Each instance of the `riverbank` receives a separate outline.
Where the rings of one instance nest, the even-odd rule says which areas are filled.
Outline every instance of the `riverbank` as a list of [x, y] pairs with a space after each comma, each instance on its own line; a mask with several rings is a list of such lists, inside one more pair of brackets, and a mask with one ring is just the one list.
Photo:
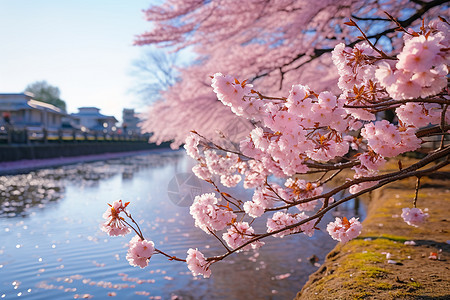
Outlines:
[[449, 167], [445, 171], [433, 175], [433, 179], [422, 176], [417, 206], [428, 211], [429, 215], [427, 222], [418, 228], [407, 225], [400, 216], [404, 207], [411, 207], [414, 196], [415, 177], [385, 186], [372, 194], [367, 217], [363, 223], [363, 231], [360, 237], [344, 245], [339, 244], [328, 255], [324, 263], [309, 279], [295, 299], [446, 299], [450, 299], [450, 219], [448, 215], [450, 204]]
[[54, 167], [79, 163], [119, 158], [128, 156], [149, 154], [150, 153], [157, 153], [171, 150], [167, 147], [159, 147], [161, 148], [156, 148], [145, 150], [122, 152], [108, 153], [85, 155], [66, 157], [60, 157], [44, 159], [26, 159], [14, 161], [0, 162], [0, 175], [9, 175], [25, 173], [38, 169], [45, 168]]

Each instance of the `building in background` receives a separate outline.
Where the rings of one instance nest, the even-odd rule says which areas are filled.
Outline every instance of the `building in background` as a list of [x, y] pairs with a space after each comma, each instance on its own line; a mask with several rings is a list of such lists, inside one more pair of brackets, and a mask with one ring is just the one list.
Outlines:
[[10, 93], [6, 94], [0, 94], [0, 117], [1, 115], [0, 124], [3, 125], [12, 125], [16, 128], [29, 128], [56, 129], [61, 128], [63, 118], [69, 116], [63, 110], [53, 105], [33, 99], [33, 95], [30, 93]]
[[71, 116], [73, 118], [74, 126], [80, 128], [85, 131], [91, 130], [93, 131], [114, 132], [117, 130], [116, 124], [118, 121], [114, 116], [110, 116], [104, 115], [100, 113], [100, 109], [95, 107], [80, 107], [78, 113], [72, 113]]
[[141, 129], [138, 125], [141, 121], [139, 117], [138, 118], [134, 110], [135, 109], [130, 109], [124, 108], [122, 112], [122, 120], [123, 120], [122, 124], [123, 132], [127, 134], [132, 134], [141, 133]]

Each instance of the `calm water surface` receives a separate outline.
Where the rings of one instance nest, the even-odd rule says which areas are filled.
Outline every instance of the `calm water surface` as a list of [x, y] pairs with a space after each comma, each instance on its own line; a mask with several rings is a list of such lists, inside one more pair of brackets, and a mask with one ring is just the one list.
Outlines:
[[[194, 222], [186, 205], [192, 198], [187, 192], [208, 192], [211, 188], [198, 182], [182, 184], [194, 163], [181, 151], [173, 152], [160, 152], [93, 163], [87, 163], [40, 170], [26, 174], [0, 177], [0, 299], [24, 298], [29, 299], [75, 299], [79, 298], [114, 299], [292, 299], [306, 281], [310, 273], [318, 269], [307, 258], [316, 254], [322, 262], [327, 253], [335, 246], [335, 242], [322, 231], [317, 231], [312, 239], [302, 235], [281, 238], [269, 238], [258, 253], [250, 252], [231, 256], [228, 260], [213, 265], [211, 279], [193, 278], [185, 263], [167, 261], [162, 255], [156, 255], [151, 258], [149, 267], [143, 269], [131, 267], [125, 259], [127, 242], [132, 236], [110, 238], [98, 228], [107, 204], [119, 199], [131, 202], [129, 209], [136, 220], [140, 221], [145, 237], [154, 241], [157, 247], [169, 253], [185, 258], [187, 249], [197, 247], [208, 256], [224, 253], [220, 243], [193, 226]], [[333, 215], [344, 214], [350, 218], [356, 214], [353, 203]], [[177, 206], [174, 202], [179, 192], [186, 197]], [[322, 222], [321, 228], [334, 217], [330, 214]], [[255, 225], [261, 233], [264, 229], [263, 222]], [[240, 190], [241, 197], [248, 197], [249, 191]], [[357, 209], [361, 218], [363, 209]]]

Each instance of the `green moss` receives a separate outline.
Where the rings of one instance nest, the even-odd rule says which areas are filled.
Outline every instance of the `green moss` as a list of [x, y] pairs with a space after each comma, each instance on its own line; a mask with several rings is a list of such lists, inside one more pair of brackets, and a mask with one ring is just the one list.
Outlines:
[[[326, 277], [323, 277], [319, 280], [314, 282], [314, 290], [318, 293], [320, 293], [325, 290], [325, 289], [328, 285], [328, 284], [332, 279], [336, 277], [335, 273]], [[332, 291], [328, 290], [329, 293]]]
[[405, 236], [400, 236], [387, 234], [383, 234], [377, 239], [384, 239], [397, 242], [403, 243], [408, 240], [410, 240], [411, 239]]
[[[343, 278], [347, 277], [351, 274], [353, 274], [350, 281], [343, 283], [344, 286], [353, 287], [361, 286], [365, 286], [371, 282], [371, 278], [377, 278], [384, 277], [389, 271], [376, 265], [384, 261], [384, 255], [376, 252], [365, 252], [363, 253], [351, 253], [347, 255], [344, 261], [340, 265], [338, 274], [336, 272], [332, 275], [337, 275]], [[354, 248], [357, 245], [353, 245]]]
[[354, 262], [349, 262], [352, 263], [360, 264], [373, 263], [379, 263], [383, 261], [384, 259], [384, 255], [380, 253], [372, 252], [364, 252], [360, 253], [353, 253], [348, 255], [348, 260], [352, 260]]
[[421, 284], [417, 282], [413, 281], [415, 282], [409, 282], [407, 285], [409, 286], [417, 289], [421, 287]]
[[377, 289], [384, 290], [389, 290], [393, 289], [393, 285], [385, 282], [375, 282], [377, 283], [372, 283], [368, 285], [370, 286]]
[[[381, 234], [378, 236], [361, 236], [354, 240], [355, 241], [360, 241], [362, 240], [365, 242], [369, 245], [375, 244], [380, 245], [392, 246], [397, 247], [402, 245], [398, 243], [403, 243], [406, 241], [410, 240], [411, 238], [405, 236], [401, 236], [386, 234]], [[363, 239], [367, 239], [369, 238], [372, 240], [366, 241], [364, 241], [365, 240]]]
[[364, 269], [363, 268], [364, 275], [361, 275], [361, 277], [375, 278], [379, 278], [384, 277], [386, 274], [391, 273], [387, 270], [382, 268], [376, 267], [368, 267]]

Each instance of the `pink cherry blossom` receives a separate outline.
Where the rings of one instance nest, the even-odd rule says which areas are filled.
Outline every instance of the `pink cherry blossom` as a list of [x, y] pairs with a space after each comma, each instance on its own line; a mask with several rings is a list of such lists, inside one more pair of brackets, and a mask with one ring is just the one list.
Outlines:
[[268, 147], [270, 142], [267, 136], [262, 128], [258, 127], [254, 129], [250, 132], [251, 141], [252, 140], [255, 147], [263, 151], [267, 150]]
[[211, 274], [211, 270], [209, 269], [210, 265], [210, 263], [206, 261], [205, 257], [204, 256], [198, 249], [193, 250], [195, 249], [190, 248], [187, 252], [188, 254], [186, 260], [189, 270], [192, 272], [193, 276], [203, 275], [204, 278], [209, 278]]
[[344, 136], [344, 140], [348, 142], [349, 143], [352, 150], [358, 150], [360, 146], [361, 142], [358, 138], [355, 137], [350, 135], [346, 135], [348, 136]]
[[[296, 214], [291, 214], [278, 211], [272, 217], [267, 220], [267, 232], [272, 232], [277, 231], [286, 227], [297, 223], [309, 217], [305, 213]], [[308, 222], [290, 229], [287, 229], [276, 234], [273, 234], [274, 237], [279, 237], [281, 238], [287, 235], [299, 232], [301, 231], [307, 235], [312, 236], [314, 232], [314, 219]]]
[[[316, 220], [312, 220], [300, 225], [300, 227], [302, 232], [309, 237], [312, 237], [316, 229], [315, 226]], [[302, 220], [308, 218], [309, 216], [303, 213], [301, 213], [297, 218], [298, 220]]]
[[205, 163], [199, 163], [192, 168], [193, 173], [199, 178], [203, 180], [210, 180], [212, 177], [213, 176], [209, 170]]
[[267, 186], [256, 188], [252, 197], [252, 201], [248, 201], [244, 203], [244, 209], [246, 213], [250, 216], [255, 218], [261, 216], [264, 212], [266, 208], [272, 208], [276, 202], [291, 200], [290, 198], [293, 198], [293, 194], [276, 184], [271, 184], [270, 188]]
[[367, 169], [376, 170], [377, 170], [384, 166], [384, 165], [386, 161], [383, 157], [373, 152], [366, 152], [358, 156], [358, 158], [360, 161], [362, 166], [366, 167]]
[[360, 44], [356, 44], [354, 48], [346, 47], [343, 43], [337, 44], [332, 52], [332, 58], [334, 63], [338, 70], [338, 74], [340, 75], [338, 85], [340, 89], [344, 91], [353, 89], [354, 86], [359, 86], [367, 83], [375, 71], [375, 67], [368, 63], [368, 56], [373, 55], [374, 51], [366, 42]]
[[236, 154], [228, 152], [224, 155], [219, 155], [216, 151], [208, 150], [204, 152], [205, 160], [209, 170], [212, 174], [223, 175], [232, 175], [236, 171], [239, 161], [239, 156]]
[[308, 98], [309, 94], [309, 87], [298, 84], [292, 86], [289, 95], [287, 99], [286, 107], [287, 107], [289, 112], [296, 115], [302, 116], [306, 112], [311, 110], [312, 103], [311, 99]]
[[138, 266], [141, 268], [148, 266], [148, 262], [155, 250], [154, 243], [151, 241], [143, 240], [137, 235], [131, 239], [129, 243], [129, 248], [127, 253], [126, 258], [132, 266]]
[[199, 159], [200, 157], [200, 155], [198, 147], [200, 141], [200, 137], [196, 134], [192, 132], [186, 137], [184, 148], [186, 149], [186, 153], [191, 157], [195, 159]]
[[404, 208], [403, 207], [401, 216], [405, 222], [409, 225], [416, 227], [418, 227], [429, 217], [428, 213], [424, 213], [421, 209], [417, 208]]
[[245, 212], [251, 217], [256, 218], [261, 216], [265, 211], [265, 209], [261, 203], [257, 203], [253, 201], [246, 201], [243, 206]]
[[430, 123], [434, 124], [438, 124], [439, 122], [442, 110], [440, 105], [431, 103], [418, 103], [410, 102], [398, 107], [395, 111], [398, 117], [405, 125], [417, 127], [418, 128], [426, 126]]
[[[376, 78], [381, 84], [383, 86], [387, 89], [390, 94], [395, 93], [395, 84], [399, 75], [394, 72], [395, 69], [389, 62], [385, 61], [381, 61], [377, 66], [377, 68], [375, 72], [375, 76]], [[393, 88], [392, 90], [389, 88]]]
[[248, 170], [245, 171], [244, 187], [248, 189], [248, 188], [252, 188], [264, 185], [266, 179], [269, 174], [269, 172], [260, 161], [254, 160], [250, 160], [248, 163]]
[[[281, 212], [276, 212], [272, 217], [267, 220], [267, 232], [273, 232], [284, 228], [287, 226], [295, 224], [297, 221], [295, 217], [295, 216]], [[299, 231], [300, 229], [299, 227], [297, 228], [288, 229], [276, 234], [273, 234], [273, 236], [278, 237], [283, 237], [286, 235], [294, 233]]]
[[418, 73], [418, 72], [422, 72], [429, 71], [432, 67], [436, 60], [436, 56], [439, 55], [440, 49], [441, 47], [440, 42], [442, 37], [440, 36], [438, 37], [431, 35], [426, 38], [423, 34], [405, 41], [405, 45], [401, 53], [397, 56], [399, 60], [396, 65], [397, 69], [402, 69], [406, 71]]
[[243, 155], [257, 159], [259, 157], [263, 155], [263, 152], [259, 149], [258, 149], [254, 143], [254, 142], [251, 137], [246, 137], [245, 139], [241, 140], [239, 146], [240, 150]]
[[[315, 182], [308, 182], [304, 180], [300, 179], [294, 179], [290, 178], [286, 180], [285, 185], [293, 195], [293, 199], [297, 201], [309, 198], [314, 197], [321, 194], [323, 190], [322, 186]], [[307, 202], [296, 205], [296, 208], [302, 211], [313, 211], [318, 203], [318, 200], [313, 200]]]
[[[341, 87], [346, 89], [365, 84], [377, 62], [373, 57], [379, 56], [365, 43], [359, 43], [354, 47], [347, 47], [343, 42], [351, 43], [360, 33], [356, 27], [342, 25], [343, 19], [353, 14], [362, 18], [362, 29], [370, 29], [370, 35], [376, 36], [380, 34], [383, 48], [392, 49], [392, 56], [399, 54], [404, 46], [408, 49], [401, 57], [408, 69], [409, 56], [428, 51], [433, 59], [432, 68], [448, 63], [448, 57], [442, 49], [449, 49], [448, 25], [438, 20], [432, 21], [426, 29], [432, 33], [428, 35], [429, 41], [422, 41], [423, 37], [413, 37], [408, 34], [393, 34], [384, 39], [384, 33], [393, 23], [378, 21], [385, 18], [384, 10], [404, 20], [406, 10], [414, 28], [419, 28], [422, 20], [431, 20], [447, 13], [447, 5], [442, 4], [426, 10], [429, 1], [350, 1], [344, 5], [339, 1], [324, 1], [311, 4], [306, 0], [292, 1], [251, 1], [242, 6], [240, 1], [232, 0], [218, 8], [216, 1], [198, 1], [168, 0], [145, 8], [144, 15], [152, 25], [135, 39], [137, 45], [153, 45], [165, 48], [170, 51], [188, 48], [201, 63], [188, 64], [178, 68], [179, 80], [162, 92], [160, 98], [164, 99], [153, 104], [144, 123], [144, 129], [153, 133], [152, 141], [174, 140], [176, 145], [181, 145], [192, 128], [208, 138], [215, 137], [215, 129], [223, 131], [234, 118], [232, 111], [220, 102], [207, 86], [207, 78], [213, 74], [216, 81], [214, 87], [222, 100], [231, 105], [239, 113], [246, 113], [251, 103], [250, 99], [224, 99], [233, 94], [237, 85], [232, 76], [216, 74], [220, 72], [234, 74], [240, 78], [256, 78], [255, 83], [268, 94], [277, 95], [300, 83], [304, 86], [309, 85], [308, 90], [332, 90], [338, 79]], [[337, 44], [330, 58], [328, 50]], [[440, 46], [437, 55], [435, 46]], [[233, 106], [240, 101], [241, 105]]]
[[361, 223], [356, 218], [352, 218], [348, 221], [346, 217], [340, 218], [336, 217], [335, 222], [330, 222], [327, 226], [327, 230], [332, 238], [343, 243], [346, 243], [351, 240], [357, 237], [361, 233], [362, 227]]
[[[370, 177], [378, 175], [378, 171], [374, 169], [369, 169], [363, 166], [356, 166], [351, 169], [355, 171], [354, 177], [355, 179], [367, 177]], [[367, 181], [352, 185], [349, 189], [350, 194], [355, 194], [361, 191], [372, 187], [379, 183], [377, 182], [379, 181]]]
[[[250, 117], [246, 109], [254, 99], [248, 97], [251, 92], [251, 85], [242, 84], [229, 75], [224, 75], [220, 73], [215, 73], [212, 80], [212, 85], [213, 89], [217, 96], [220, 101], [227, 106], [231, 107], [232, 112], [239, 116]], [[258, 110], [253, 111], [257, 112]]]
[[128, 203], [123, 204], [121, 199], [112, 203], [112, 205], [108, 204], [111, 208], [107, 209], [103, 215], [103, 218], [107, 220], [101, 225], [101, 230], [105, 232], [111, 236], [116, 236], [125, 235], [131, 232], [131, 230], [128, 226], [124, 221], [123, 216], [122, 218], [119, 214], [124, 211]]
[[233, 221], [231, 220], [237, 217], [230, 209], [226, 209], [220, 208], [218, 204], [219, 200], [215, 197], [214, 193], [207, 193], [202, 195], [194, 197], [194, 202], [190, 208], [190, 213], [193, 217], [195, 221], [195, 226], [200, 228], [208, 234], [212, 231], [222, 230], [229, 224]]
[[330, 108], [333, 108], [337, 105], [336, 96], [330, 92], [326, 91], [328, 92], [321, 92], [318, 97], [318, 103], [321, 105], [323, 105]]
[[[232, 224], [230, 228], [222, 236], [227, 245], [233, 249], [234, 249], [242, 245], [251, 239], [254, 235], [254, 229], [246, 222], [239, 222]], [[240, 251], [246, 251], [252, 249], [257, 249], [265, 244], [259, 241], [255, 241], [241, 249]]]
[[235, 174], [233, 175], [221, 175], [220, 180], [221, 184], [227, 187], [235, 187], [242, 179], [242, 178], [239, 174]]
[[447, 85], [446, 80], [448, 69], [443, 62], [447, 56], [446, 51], [443, 32], [438, 32], [433, 34], [416, 36], [406, 39], [404, 48], [398, 55], [398, 61], [395, 67], [385, 62], [381, 62], [378, 66], [375, 75], [377, 79], [393, 99], [408, 99], [420, 97], [425, 97], [437, 94]]
[[369, 146], [377, 153], [385, 157], [392, 157], [405, 152], [415, 150], [420, 147], [421, 140], [415, 136], [415, 128], [408, 128], [398, 127], [385, 120], [373, 122], [365, 125], [361, 132], [362, 136], [367, 139]]

